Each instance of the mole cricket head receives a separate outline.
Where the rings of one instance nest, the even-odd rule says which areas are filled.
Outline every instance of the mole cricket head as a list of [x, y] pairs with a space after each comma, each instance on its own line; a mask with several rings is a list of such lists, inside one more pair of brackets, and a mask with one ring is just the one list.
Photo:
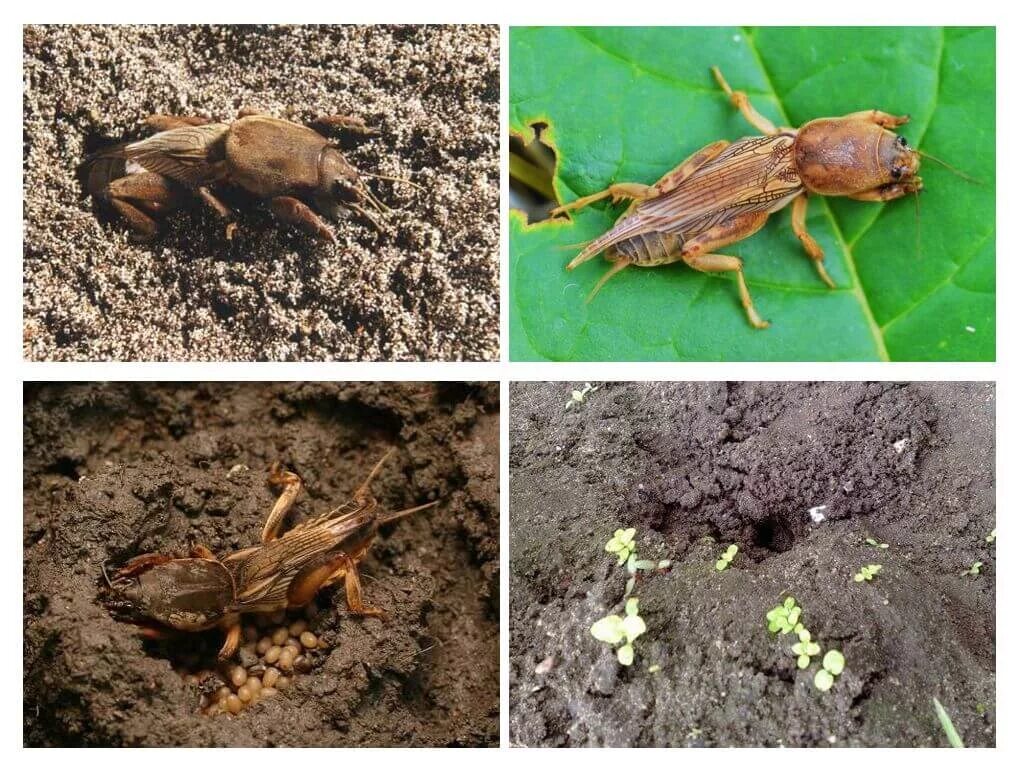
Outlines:
[[382, 229], [378, 216], [385, 214], [388, 210], [369, 189], [359, 172], [348, 162], [340, 151], [333, 147], [327, 146], [323, 149], [320, 159], [319, 175], [320, 185], [315, 198], [320, 211], [337, 222], [354, 212], [368, 221], [377, 229]]
[[920, 154], [910, 147], [906, 139], [892, 131], [862, 119], [838, 118], [825, 118], [808, 122], [798, 132], [795, 147], [795, 158], [798, 172], [805, 185], [810, 191], [825, 195], [852, 195], [891, 185], [919, 188], [921, 184], [917, 174], [920, 166]]

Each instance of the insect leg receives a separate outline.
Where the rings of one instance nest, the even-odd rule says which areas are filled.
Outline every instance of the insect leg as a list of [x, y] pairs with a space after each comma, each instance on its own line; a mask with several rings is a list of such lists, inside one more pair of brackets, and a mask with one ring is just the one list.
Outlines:
[[209, 118], [193, 116], [181, 116], [162, 114], [153, 114], [145, 119], [146, 125], [159, 132], [190, 126], [204, 125], [213, 122]]
[[769, 120], [758, 112], [751, 104], [747, 95], [741, 91], [733, 91], [717, 67], [712, 67], [712, 72], [719, 85], [728, 96], [733, 105], [737, 107], [746, 120], [756, 129], [766, 135], [773, 135], [779, 133], [779, 129]]
[[102, 200], [110, 204], [127, 222], [138, 237], [149, 240], [157, 234], [158, 226], [155, 216], [163, 215], [180, 204], [183, 197], [181, 188], [172, 181], [159, 174], [146, 172], [124, 176], [109, 183], [98, 196]]
[[903, 182], [883, 185], [876, 188], [847, 196], [852, 199], [871, 202], [884, 202], [896, 199], [920, 191], [923, 187], [923, 181], [918, 176]]
[[889, 129], [908, 123], [911, 120], [909, 115], [898, 116], [883, 112], [879, 110], [865, 110], [846, 115], [841, 119], [856, 120], [865, 120], [881, 127]]
[[278, 537], [280, 526], [302, 488], [301, 478], [295, 473], [282, 469], [279, 463], [275, 462], [270, 471], [268, 482], [275, 486], [284, 486], [282, 491], [267, 519], [261, 535], [261, 540], [264, 544]]
[[583, 197], [552, 210], [550, 216], [554, 216], [580, 209], [611, 196], [613, 204], [619, 202], [623, 199], [642, 200], [655, 196], [653, 187], [637, 183], [616, 183], [597, 193]]
[[310, 207], [296, 198], [285, 196], [274, 197], [270, 202], [272, 212], [282, 220], [295, 225], [312, 235], [336, 244], [336, 239], [334, 233]]
[[326, 115], [315, 118], [309, 126], [323, 134], [338, 131], [344, 132], [354, 136], [367, 137], [380, 136], [379, 130], [366, 125], [365, 121], [359, 117], [339, 115]]
[[204, 545], [200, 544], [194, 544], [190, 549], [190, 557], [216, 561], [217, 559], [210, 549]]
[[802, 244], [807, 255], [813, 262], [822, 280], [831, 288], [835, 288], [835, 284], [824, 267], [824, 253], [821, 247], [806, 229], [806, 214], [808, 202], [808, 195], [804, 193], [797, 196], [793, 202], [791, 222], [794, 232]]
[[689, 257], [684, 256], [684, 261], [693, 268], [705, 272], [735, 272], [737, 276], [737, 284], [741, 302], [750, 323], [754, 328], [761, 329], [767, 328], [770, 324], [762, 319], [754, 306], [745, 282], [742, 266], [742, 260], [737, 257], [717, 254], [704, 253]]
[[234, 215], [231, 209], [221, 201], [205, 186], [200, 186], [197, 190], [199, 197], [212, 209], [221, 217], [229, 220], [226, 229], [226, 237], [228, 240], [232, 239], [234, 233], [237, 228], [237, 224], [232, 221]]
[[237, 616], [232, 616], [222, 621], [222, 626], [226, 631], [226, 635], [224, 643], [218, 654], [219, 661], [226, 661], [232, 657], [236, 652], [240, 643], [241, 633], [241, 624]]
[[321, 564], [305, 569], [295, 576], [288, 589], [288, 600], [290, 606], [296, 607], [308, 604], [319, 590], [342, 579], [345, 580], [347, 602], [350, 612], [360, 615], [383, 616], [383, 611], [365, 605], [362, 600], [361, 584], [355, 561], [347, 553], [339, 553]]
[[134, 575], [145, 571], [151, 568], [168, 562], [174, 559], [172, 556], [159, 553], [149, 553], [137, 556], [128, 561], [124, 566], [115, 572], [115, 579]]
[[699, 271], [710, 272], [735, 272], [737, 276], [737, 284], [741, 302], [751, 325], [759, 329], [767, 328], [769, 324], [760, 317], [754, 306], [745, 282], [742, 267], [742, 260], [737, 257], [710, 253], [709, 251], [749, 237], [758, 231], [768, 219], [768, 213], [757, 212], [736, 216], [691, 239], [682, 250], [681, 257], [686, 264]]

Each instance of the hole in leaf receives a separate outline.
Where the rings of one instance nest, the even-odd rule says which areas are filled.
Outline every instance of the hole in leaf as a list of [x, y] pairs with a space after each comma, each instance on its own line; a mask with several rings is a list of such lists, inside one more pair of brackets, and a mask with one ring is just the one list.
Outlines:
[[532, 134], [529, 141], [514, 133], [509, 136], [509, 182], [511, 207], [523, 211], [527, 216], [528, 224], [548, 219], [548, 213], [555, 204], [555, 196], [553, 183], [555, 168], [555, 154], [551, 147], [541, 141], [541, 136], [548, 126], [543, 122], [530, 123]]

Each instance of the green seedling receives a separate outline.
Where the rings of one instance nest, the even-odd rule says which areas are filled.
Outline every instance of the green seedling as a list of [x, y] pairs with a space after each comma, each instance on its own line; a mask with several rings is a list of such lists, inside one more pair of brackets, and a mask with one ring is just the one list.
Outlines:
[[814, 680], [814, 686], [823, 692], [830, 690], [837, 676], [842, 672], [845, 667], [845, 659], [841, 652], [833, 649], [827, 652], [822, 660], [822, 668], [816, 674]]
[[975, 576], [979, 575], [983, 564], [982, 562], [975, 562], [970, 568], [966, 570], [961, 572], [961, 576], [966, 576], [968, 575]]
[[769, 631], [774, 634], [780, 633], [785, 635], [795, 631], [799, 632], [803, 628], [799, 621], [802, 610], [797, 604], [794, 598], [790, 596], [780, 605], [774, 607], [766, 615]]
[[884, 550], [889, 548], [889, 543], [880, 543], [873, 538], [869, 537], [865, 539], [865, 543], [877, 549]]
[[725, 570], [732, 562], [739, 550], [739, 547], [735, 544], [731, 544], [724, 553], [721, 554], [715, 565], [716, 570], [721, 571]]
[[602, 642], [618, 647], [616, 652], [619, 663], [624, 666], [631, 666], [634, 660], [634, 654], [633, 641], [640, 635], [646, 632], [646, 624], [639, 615], [638, 601], [635, 597], [626, 600], [625, 609], [625, 618], [616, 614], [607, 616], [594, 623], [590, 629], [592, 636]]
[[933, 704], [941, 726], [951, 747], [956, 748], [963, 748], [964, 745], [955, 727], [943, 706], [938, 699], [933, 697]]
[[611, 540], [606, 543], [604, 548], [606, 552], [618, 555], [618, 565], [623, 565], [631, 556], [635, 548], [635, 542], [634, 538], [636, 533], [636, 528], [629, 528], [616, 530]]
[[588, 382], [582, 390], [572, 390], [570, 399], [565, 406], [565, 411], [576, 405], [581, 405], [589, 394], [597, 389]]
[[870, 581], [882, 570], [882, 566], [878, 564], [870, 564], [861, 568], [859, 572], [853, 576], [855, 582], [859, 582]]
[[985, 538], [985, 543], [991, 544], [996, 541], [996, 529], [993, 529]]
[[806, 629], [802, 629], [798, 632], [799, 642], [793, 645], [791, 649], [794, 654], [798, 656], [797, 663], [798, 668], [805, 669], [809, 666], [812, 656], [818, 655], [821, 651], [820, 646], [812, 641], [810, 632]]

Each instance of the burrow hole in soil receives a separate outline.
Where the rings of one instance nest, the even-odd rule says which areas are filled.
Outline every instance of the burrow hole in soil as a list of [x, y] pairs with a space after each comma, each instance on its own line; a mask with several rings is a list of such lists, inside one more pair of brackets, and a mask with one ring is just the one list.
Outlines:
[[785, 552], [791, 549], [795, 541], [795, 537], [789, 525], [784, 519], [776, 517], [770, 517], [755, 524], [753, 539], [755, 546], [776, 554]]
[[318, 611], [315, 603], [307, 608], [273, 614], [246, 615], [242, 617], [242, 636], [237, 653], [228, 662], [219, 662], [217, 655], [224, 641], [224, 632], [217, 629], [199, 633], [169, 632], [165, 639], [144, 639], [144, 649], [150, 657], [168, 660], [194, 696], [196, 709], [208, 715], [235, 715], [243, 712], [266, 698], [284, 696], [302, 675], [313, 673], [322, 661], [328, 645], [308, 627]]

